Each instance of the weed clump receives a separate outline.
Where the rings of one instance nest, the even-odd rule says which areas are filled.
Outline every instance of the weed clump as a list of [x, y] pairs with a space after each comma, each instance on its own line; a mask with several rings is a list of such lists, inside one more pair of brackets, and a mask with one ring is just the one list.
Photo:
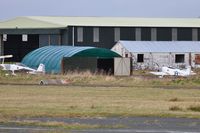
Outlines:
[[187, 110], [195, 111], [196, 112], [200, 112], [200, 105], [194, 106], [196, 105], [193, 105], [189, 107], [188, 106]]
[[176, 97], [174, 98], [169, 99], [170, 102], [175, 102], [182, 101]]
[[76, 106], [72, 106], [74, 105], [70, 106], [70, 109], [76, 109], [78, 107]]
[[173, 111], [182, 111], [183, 109], [177, 106], [173, 106], [168, 108], [170, 109], [168, 110]]
[[186, 82], [182, 79], [175, 79], [177, 80], [173, 80], [173, 83], [176, 85], [184, 85], [185, 83]]
[[98, 108], [94, 105], [90, 105], [92, 106], [89, 108], [93, 109]]

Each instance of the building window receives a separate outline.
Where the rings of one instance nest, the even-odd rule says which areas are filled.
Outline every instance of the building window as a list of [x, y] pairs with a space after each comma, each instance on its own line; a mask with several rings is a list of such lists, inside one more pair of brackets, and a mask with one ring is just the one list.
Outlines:
[[93, 28], [93, 42], [99, 42], [99, 28]]
[[114, 28], [114, 41], [117, 42], [120, 40], [120, 28]]
[[77, 27], [77, 42], [83, 42], [83, 27]]
[[151, 41], [156, 41], [157, 39], [157, 28], [151, 28]]
[[185, 61], [184, 57], [186, 56], [183, 54], [176, 54], [175, 57], [175, 63], [184, 63]]
[[192, 40], [194, 41], [198, 41], [198, 29], [197, 28], [193, 28], [192, 31]]
[[23, 34], [22, 36], [22, 40], [23, 42], [27, 42], [28, 40], [28, 35], [27, 34]]
[[140, 63], [144, 62], [144, 54], [138, 54], [137, 57], [137, 62]]
[[178, 33], [177, 29], [178, 28], [172, 28], [172, 41], [177, 41], [177, 36], [178, 34], [177, 31]]
[[7, 34], [3, 34], [3, 41], [7, 41]]
[[135, 40], [137, 41], [141, 41], [141, 28], [136, 28], [135, 31]]

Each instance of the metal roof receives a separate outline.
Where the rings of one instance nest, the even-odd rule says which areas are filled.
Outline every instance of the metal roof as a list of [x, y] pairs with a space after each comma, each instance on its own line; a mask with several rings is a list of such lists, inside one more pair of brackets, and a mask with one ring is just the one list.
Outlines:
[[33, 16], [27, 16], [25, 17], [18, 17], [14, 19], [6, 21], [0, 23], [0, 29], [15, 29], [16, 27], [20, 29], [33, 28], [65, 28], [69, 26], [97, 26], [102, 27], [100, 26], [119, 27], [200, 27], [200, 19], [198, 18], [142, 18], [122, 17], [63, 17]]
[[175, 53], [190, 53], [188, 52], [195, 53], [200, 53], [200, 42], [198, 41], [119, 41], [116, 45], [120, 44], [121, 45], [127, 50], [130, 52], [141, 53], [150, 53], [148, 52], [157, 53], [170, 53], [168, 52]]
[[67, 26], [63, 25], [62, 25], [54, 23], [43, 21], [31, 19], [27, 17], [17, 17], [17, 18], [10, 20], [2, 22], [0, 22], [0, 29], [41, 29], [45, 28], [44, 29], [64, 28]]
[[107, 49], [91, 47], [81, 47], [63, 46], [46, 46], [37, 49], [33, 51], [28, 54], [23, 58], [22, 63], [28, 66], [29, 67], [36, 69], [39, 65], [41, 63], [42, 63], [46, 66], [45, 67], [46, 72], [60, 73], [61, 71], [61, 62], [64, 56], [65, 57], [89, 57], [106, 58], [110, 58], [117, 57], [121, 56], [116, 53]]

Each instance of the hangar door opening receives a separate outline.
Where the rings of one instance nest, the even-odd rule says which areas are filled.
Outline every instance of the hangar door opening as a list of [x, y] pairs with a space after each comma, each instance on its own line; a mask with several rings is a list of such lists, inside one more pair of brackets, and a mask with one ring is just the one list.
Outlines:
[[38, 48], [39, 48], [39, 35], [34, 35], [36, 34], [30, 35], [16, 35], [9, 34], [5, 36], [7, 37], [3, 39], [4, 44], [4, 55], [13, 55], [13, 58], [7, 59], [6, 61], [16, 62], [20, 62], [25, 55], [34, 50]]
[[76, 71], [86, 71], [88, 70], [94, 73], [94, 72], [98, 72], [106, 74], [114, 74], [114, 59], [101, 58], [89, 57], [64, 57], [62, 61], [62, 73], [64, 73]]
[[113, 59], [108, 59], [104, 58], [106, 59], [98, 59], [97, 62], [97, 68], [98, 72], [102, 72], [108, 74], [114, 74], [114, 59], [112, 58]]

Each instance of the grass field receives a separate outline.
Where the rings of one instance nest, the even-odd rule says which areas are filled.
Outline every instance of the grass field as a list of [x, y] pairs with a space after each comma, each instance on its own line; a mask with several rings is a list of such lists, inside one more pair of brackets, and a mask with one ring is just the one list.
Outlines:
[[20, 74], [20, 73], [15, 76], [10, 75], [6, 76], [6, 72], [2, 71], [0, 71], [0, 84], [9, 84], [30, 85], [38, 85], [41, 80], [63, 80], [69, 83], [68, 84], [68, 85], [73, 86], [100, 86], [117, 87], [121, 86], [126, 87], [140, 86], [149, 87], [149, 86], [153, 87], [162, 86], [169, 87], [194, 88], [200, 88], [200, 70], [199, 73], [198, 71], [196, 76], [189, 77], [185, 78], [180, 77], [176, 78], [172, 77], [166, 77], [161, 79], [156, 76], [151, 75], [147, 72], [144, 71], [134, 72], [133, 76], [117, 77], [113, 76], [101, 75], [91, 74], [90, 72], [78, 73], [71, 73], [64, 75], [36, 75]]
[[[159, 116], [168, 117], [166, 116], [175, 117], [189, 117], [200, 118], [200, 111], [191, 109], [192, 106], [200, 108], [200, 90], [196, 89], [164, 89], [160, 88], [140, 87], [79, 87], [67, 86], [69, 87], [61, 86], [28, 86], [0, 85], [0, 115], [1, 119], [7, 118], [34, 117], [99, 117], [122, 116]], [[173, 107], [179, 108], [173, 110]]]
[[[82, 74], [64, 75], [54, 75], [34, 76], [26, 75], [10, 76], [0, 75], [0, 122], [3, 123], [27, 124], [47, 126], [63, 126], [63, 123], [47, 123], [24, 121], [23, 122], [15, 121], [19, 118], [56, 117], [121, 117], [144, 116], [167, 117], [177, 117], [200, 118], [200, 91], [199, 87], [200, 83], [200, 78], [197, 76], [189, 78], [176, 78], [178, 79], [169, 78], [159, 79], [155, 77], [142, 77], [138, 76], [126, 77], [117, 77], [101, 75], [93, 75], [86, 73]], [[55, 86], [41, 86], [37, 85], [42, 79], [63, 79], [69, 82], [69, 85]], [[65, 125], [65, 127], [83, 128], [98, 128], [98, 125], [91, 127], [91, 125], [76, 125]]]

